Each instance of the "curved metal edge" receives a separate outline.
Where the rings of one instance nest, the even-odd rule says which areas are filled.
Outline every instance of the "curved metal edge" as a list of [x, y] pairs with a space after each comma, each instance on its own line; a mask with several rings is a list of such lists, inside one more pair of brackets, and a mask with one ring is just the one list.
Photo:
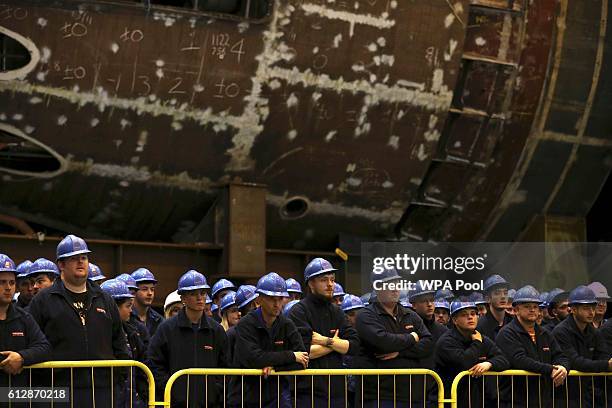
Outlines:
[[[30, 142], [42, 148], [54, 157], [58, 161], [60, 165], [57, 170], [50, 172], [33, 172], [10, 169], [10, 168], [0, 166], [0, 171], [15, 175], [42, 178], [53, 178], [65, 172], [68, 168], [68, 161], [61, 155], [49, 146], [28, 135], [20, 129], [6, 123], [0, 123], [0, 129], [15, 136]], [[2, 28], [0, 25], [0, 32], [2, 32]]]
[[30, 61], [23, 67], [17, 69], [4, 72], [0, 72], [0, 80], [7, 81], [17, 79], [23, 79], [28, 74], [33, 71], [40, 60], [40, 52], [34, 42], [18, 33], [1, 26], [0, 27], [0, 33], [5, 35], [20, 43], [30, 54]]

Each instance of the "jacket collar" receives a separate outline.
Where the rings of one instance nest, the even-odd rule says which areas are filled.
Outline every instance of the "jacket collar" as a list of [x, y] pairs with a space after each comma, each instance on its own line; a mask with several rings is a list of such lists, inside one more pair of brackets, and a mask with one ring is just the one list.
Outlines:
[[[62, 295], [68, 296], [68, 290], [65, 286], [63, 282], [60, 278], [56, 278], [52, 286], [47, 289], [50, 293]], [[86, 283], [86, 291], [88, 295], [88, 298], [92, 299], [102, 294], [102, 291], [98, 285], [94, 285], [88, 280]]]
[[[183, 307], [176, 317], [177, 319], [177, 326], [192, 329], [192, 325], [191, 321], [187, 317], [185, 311]], [[211, 328], [208, 318], [204, 312], [200, 321], [200, 325], [199, 330], [206, 330]]]
[[[389, 314], [384, 308], [378, 301], [374, 301], [367, 306], [369, 307], [378, 314], [381, 315], [390, 316]], [[407, 314], [416, 313], [411, 311], [410, 309], [404, 307], [399, 303], [397, 303], [397, 312], [396, 316], [392, 316], [395, 317], [400, 318]]]
[[324, 306], [327, 306], [332, 304], [330, 299], [325, 298], [325, 297], [310, 293], [305, 297], [313, 304], [320, 307]]
[[[513, 318], [510, 323], [508, 323], [515, 331], [526, 336], [530, 336], [529, 334], [522, 325], [519, 321], [518, 318]], [[542, 331], [540, 326], [536, 323], [534, 326], [534, 330], [536, 337], [539, 337]]]

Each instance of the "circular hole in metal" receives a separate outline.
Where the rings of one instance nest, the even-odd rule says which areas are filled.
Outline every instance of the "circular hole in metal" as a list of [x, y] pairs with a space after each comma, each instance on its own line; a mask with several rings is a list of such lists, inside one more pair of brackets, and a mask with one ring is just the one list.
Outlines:
[[283, 219], [292, 220], [300, 218], [304, 216], [308, 212], [310, 203], [307, 198], [298, 196], [288, 199], [280, 209], [280, 214]]
[[4, 27], [0, 26], [0, 81], [5, 80], [24, 79], [36, 66], [41, 58], [40, 53], [36, 45], [28, 38], [16, 32], [10, 30]]
[[0, 123], [0, 171], [15, 175], [30, 176], [45, 178], [53, 177], [65, 171], [66, 167], [66, 160], [54, 150], [16, 128], [8, 124]]

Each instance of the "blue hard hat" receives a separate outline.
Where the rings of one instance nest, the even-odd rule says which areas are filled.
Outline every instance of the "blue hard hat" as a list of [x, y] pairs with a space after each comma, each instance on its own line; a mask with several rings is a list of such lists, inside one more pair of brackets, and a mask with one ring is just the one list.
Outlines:
[[89, 263], [88, 270], [88, 279], [95, 282], [101, 280], [106, 279], [101, 270], [98, 266], [92, 263]]
[[334, 283], [333, 295], [332, 295], [333, 297], [344, 296], [346, 295], [342, 286], [338, 283]]
[[368, 305], [370, 302], [371, 296], [372, 296], [370, 292], [363, 294], [360, 298], [360, 299], [364, 305]]
[[558, 303], [568, 298], [569, 294], [568, 292], [560, 288], [555, 288], [550, 291], [547, 299], [547, 303], [549, 307], [556, 303]]
[[213, 298], [221, 291], [227, 289], [236, 290], [236, 288], [234, 284], [230, 281], [226, 279], [220, 279], [212, 286], [212, 290], [211, 295]]
[[114, 299], [126, 299], [135, 297], [130, 293], [129, 287], [121, 280], [115, 279], [111, 279], [104, 282], [100, 285], [100, 288], [107, 293]]
[[75, 255], [91, 253], [87, 246], [86, 242], [81, 238], [74, 235], [70, 234], [60, 241], [57, 247], [56, 254], [57, 259], [61, 259], [73, 256]]
[[301, 294], [302, 293], [302, 289], [300, 283], [296, 280], [292, 278], [290, 278], [286, 280], [287, 292], [299, 293]]
[[287, 316], [294, 305], [300, 302], [300, 300], [291, 300], [293, 301], [288, 302], [283, 308], [282, 312], [284, 316]]
[[211, 297], [207, 295], [209, 294], [206, 294], [205, 299], [205, 304], [209, 304], [213, 303], [212, 299], [210, 298]]
[[470, 302], [472, 302], [476, 304], [477, 305], [487, 304], [483, 294], [479, 292], [475, 291], [470, 294], [468, 298]]
[[451, 316], [460, 311], [460, 310], [469, 309], [473, 309], [478, 310], [477, 306], [472, 302], [466, 302], [458, 300], [451, 302], [450, 309], [450, 314]]
[[495, 274], [490, 276], [485, 280], [484, 285], [484, 292], [487, 293], [495, 288], [500, 286], [509, 288], [509, 284], [502, 276]]
[[223, 297], [220, 303], [220, 308], [221, 312], [233, 306], [237, 306], [236, 299], [236, 292], [232, 291], [230, 291]]
[[152, 272], [146, 268], [138, 268], [138, 269], [133, 272], [132, 272], [131, 276], [136, 282], [136, 284], [143, 283], [151, 282], [153, 283], [157, 283], [157, 281], [154, 276]]
[[434, 309], [440, 308], [448, 310], [450, 313], [450, 306], [447, 300], [443, 299], [439, 299], [434, 302]]
[[266, 295], [270, 296], [287, 297], [289, 296], [286, 285], [285, 280], [275, 272], [270, 272], [259, 279], [257, 286], [257, 293]]
[[243, 308], [258, 297], [260, 295], [256, 292], [257, 288], [252, 285], [243, 285], [238, 288], [235, 296], [236, 302], [239, 308]]
[[27, 276], [29, 272], [29, 269], [32, 264], [33, 263], [29, 260], [25, 260], [16, 267], [17, 273], [17, 278], [22, 278]]
[[395, 268], [384, 268], [382, 272], [378, 273], [372, 272], [371, 277], [371, 281], [373, 282], [377, 281], [383, 283], [401, 279], [401, 276], [400, 276]]
[[352, 310], [364, 308], [365, 306], [359, 297], [356, 296], [351, 294], [347, 294], [344, 298], [342, 303], [341, 308], [344, 312], [347, 312]]
[[514, 289], [510, 289], [508, 290], [508, 294], [507, 296], [509, 300], [513, 300], [515, 296], [516, 292], [516, 290]]
[[41, 273], [45, 273], [49, 274], [50, 273], [54, 274], [58, 276], [60, 275], [60, 271], [55, 263], [47, 259], [43, 258], [37, 258], [32, 264], [29, 269], [28, 276], [32, 276]]
[[179, 278], [177, 292], [181, 294], [188, 291], [204, 289], [209, 289], [205, 276], [199, 272], [195, 270], [190, 270], [185, 273]]
[[324, 274], [331, 273], [337, 270], [332, 265], [330, 262], [322, 258], [316, 258], [309, 262], [304, 271], [304, 278], [306, 282], [310, 279], [316, 276]]
[[549, 292], [541, 292], [540, 295], [540, 307], [542, 308], [546, 308], [548, 305], [547, 300]]
[[443, 299], [449, 301], [450, 301], [455, 298], [454, 294], [451, 290], [447, 289], [440, 289], [436, 291], [434, 298], [436, 300]]
[[580, 285], [571, 291], [569, 295], [569, 305], [578, 304], [597, 304], [598, 302], [595, 294], [593, 290], [588, 287], [584, 285]]
[[218, 310], [219, 308], [219, 306], [215, 303], [213, 303], [211, 307], [211, 312], [214, 312]]
[[540, 298], [540, 294], [532, 285], [527, 285], [517, 290], [514, 296], [512, 304], [514, 305], [524, 303], [536, 303], [539, 305], [541, 302]]
[[11, 258], [4, 254], [0, 254], [0, 272], [13, 272], [16, 276], [18, 273], [14, 262]]
[[133, 277], [130, 274], [124, 273], [114, 278], [122, 281], [126, 284], [129, 289], [138, 289], [136, 282]]
[[413, 306], [408, 297], [409, 296], [405, 296], [405, 297], [400, 298], [400, 304], [404, 307], [408, 308], [413, 309]]
[[427, 295], [432, 295], [436, 292], [433, 290], [424, 288], [421, 280], [419, 280], [416, 284], [413, 290], [409, 290], [408, 293], [408, 297], [410, 301], [410, 302], [414, 302], [415, 299], [420, 296]]

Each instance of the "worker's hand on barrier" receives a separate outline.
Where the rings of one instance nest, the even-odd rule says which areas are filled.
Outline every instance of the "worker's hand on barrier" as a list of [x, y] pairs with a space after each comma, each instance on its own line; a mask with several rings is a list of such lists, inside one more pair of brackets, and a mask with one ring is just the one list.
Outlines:
[[419, 342], [420, 339], [417, 333], [415, 332], [414, 332], [409, 333], [413, 336], [416, 342]]
[[306, 369], [308, 367], [309, 357], [308, 353], [306, 352], [294, 352], [295, 357], [295, 361], [300, 364]]
[[492, 368], [492, 364], [489, 362], [483, 362], [478, 364], [477, 364], [470, 368], [469, 371], [473, 377], [479, 377], [484, 373], [488, 371]]
[[6, 358], [0, 362], [0, 366], [4, 372], [11, 375], [15, 375], [20, 373], [22, 369], [24, 359], [19, 353], [11, 351], [2, 351], [0, 354]]
[[262, 369], [262, 373], [264, 378], [266, 378], [268, 377], [270, 373], [273, 368], [274, 367], [266, 367]]
[[328, 337], [323, 336], [320, 334], [314, 331], [313, 332], [312, 337], [311, 344], [316, 345], [326, 346], [328, 341]]
[[553, 383], [556, 387], [561, 385], [564, 381], [567, 376], [567, 371], [564, 366], [554, 365], [553, 370], [551, 374], [551, 378], [553, 379]]
[[375, 355], [376, 357], [377, 358], [384, 361], [386, 360], [390, 360], [395, 358], [398, 357], [399, 353], [400, 352], [393, 352], [391, 353], [381, 354], [377, 354]]
[[480, 342], [482, 342], [482, 334], [477, 331], [476, 331], [471, 335], [472, 340], [476, 340]]

